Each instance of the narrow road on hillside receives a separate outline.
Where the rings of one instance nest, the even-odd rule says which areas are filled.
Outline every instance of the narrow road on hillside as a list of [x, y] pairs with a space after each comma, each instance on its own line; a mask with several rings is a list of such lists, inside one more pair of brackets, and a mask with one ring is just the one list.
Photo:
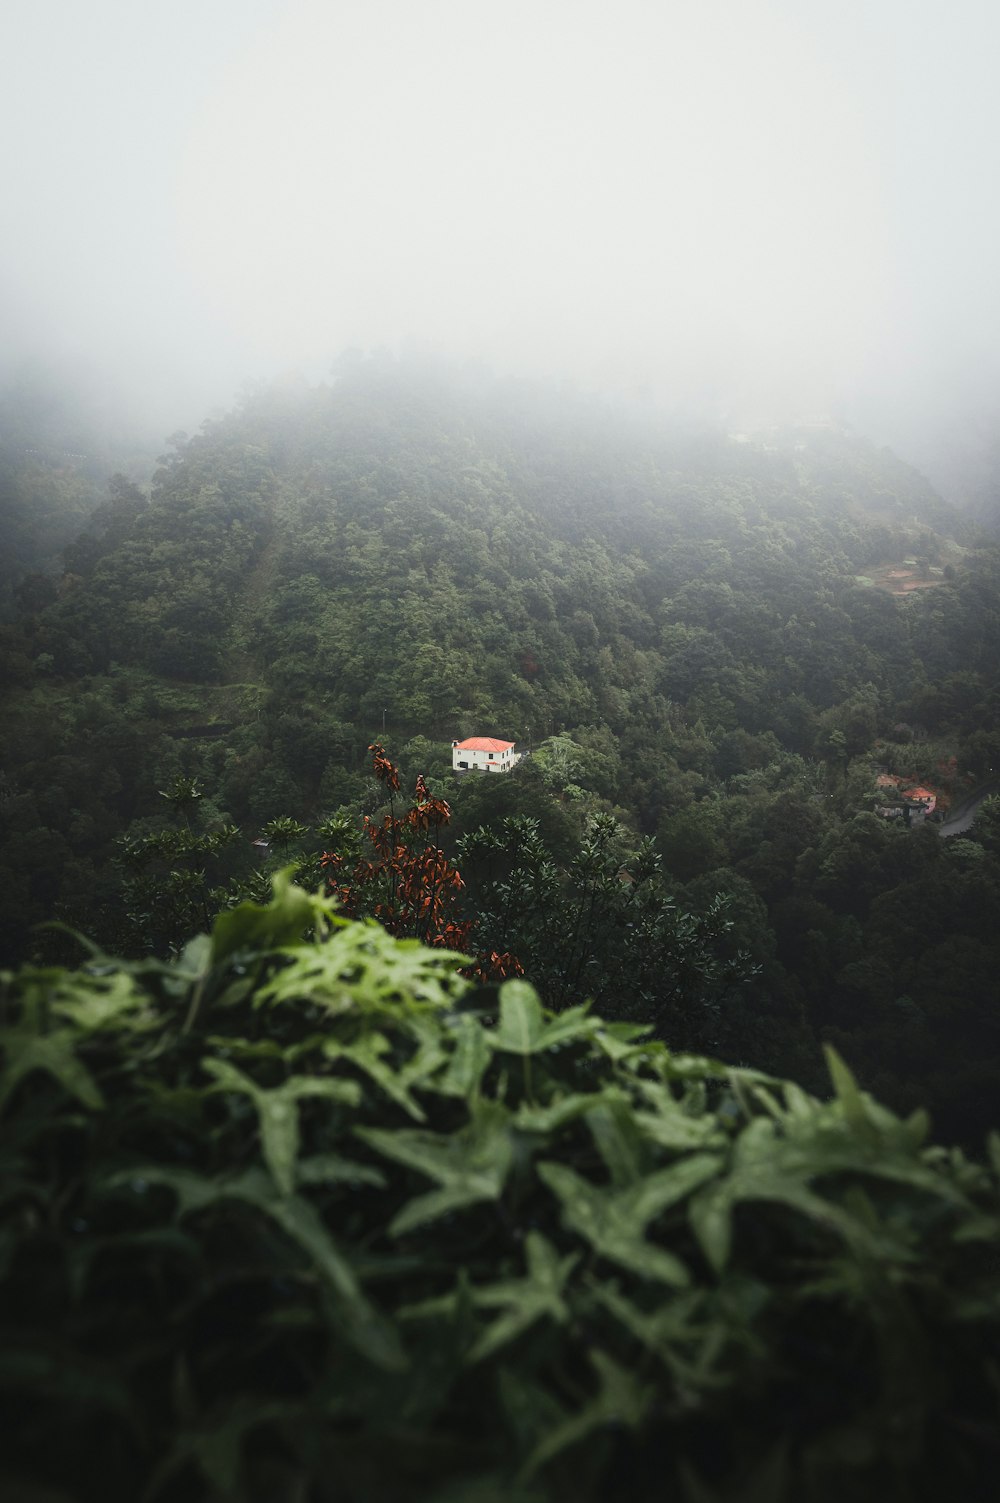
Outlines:
[[967, 795], [949, 811], [947, 818], [938, 827], [938, 833], [943, 837], [959, 834], [969, 829], [981, 804], [988, 798], [1000, 790], [1000, 780], [994, 778]]

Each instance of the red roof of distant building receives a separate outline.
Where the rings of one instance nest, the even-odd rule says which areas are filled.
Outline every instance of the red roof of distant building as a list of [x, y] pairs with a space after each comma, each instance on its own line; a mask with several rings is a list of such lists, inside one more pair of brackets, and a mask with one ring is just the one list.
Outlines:
[[501, 752], [512, 749], [515, 743], [492, 738], [480, 737], [474, 737], [455, 743], [457, 750], [489, 752]]
[[903, 796], [904, 800], [921, 801], [935, 801], [936, 797], [935, 793], [921, 786], [905, 789]]

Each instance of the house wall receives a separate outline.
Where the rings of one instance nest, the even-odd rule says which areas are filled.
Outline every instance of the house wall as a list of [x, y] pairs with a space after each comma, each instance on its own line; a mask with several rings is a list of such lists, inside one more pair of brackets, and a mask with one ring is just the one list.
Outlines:
[[491, 754], [483, 751], [465, 750], [454, 746], [453, 751], [453, 770], [473, 770], [491, 772], [510, 772], [519, 758], [512, 750]]

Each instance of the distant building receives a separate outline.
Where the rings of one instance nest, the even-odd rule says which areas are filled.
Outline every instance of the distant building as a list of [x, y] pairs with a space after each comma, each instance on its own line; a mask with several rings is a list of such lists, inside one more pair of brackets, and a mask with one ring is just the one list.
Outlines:
[[515, 743], [487, 737], [474, 737], [452, 742], [453, 770], [459, 771], [510, 772], [520, 759], [520, 754], [514, 751]]
[[912, 829], [923, 823], [936, 807], [936, 795], [934, 791], [923, 786], [909, 784], [905, 778], [883, 772], [875, 778], [876, 798], [895, 798], [898, 802], [891, 804], [876, 801], [875, 813], [886, 819], [905, 817], [906, 822]]
[[925, 816], [933, 812], [936, 806], [936, 796], [933, 791], [921, 786], [904, 789], [902, 795], [903, 801], [913, 811], [922, 811]]

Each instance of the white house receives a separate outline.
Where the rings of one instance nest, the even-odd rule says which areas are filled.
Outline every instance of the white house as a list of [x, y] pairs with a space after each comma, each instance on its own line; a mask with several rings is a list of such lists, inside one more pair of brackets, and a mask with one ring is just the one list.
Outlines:
[[515, 743], [487, 737], [473, 737], [465, 740], [452, 742], [453, 770], [459, 771], [510, 772], [520, 759], [520, 754], [514, 751]]

